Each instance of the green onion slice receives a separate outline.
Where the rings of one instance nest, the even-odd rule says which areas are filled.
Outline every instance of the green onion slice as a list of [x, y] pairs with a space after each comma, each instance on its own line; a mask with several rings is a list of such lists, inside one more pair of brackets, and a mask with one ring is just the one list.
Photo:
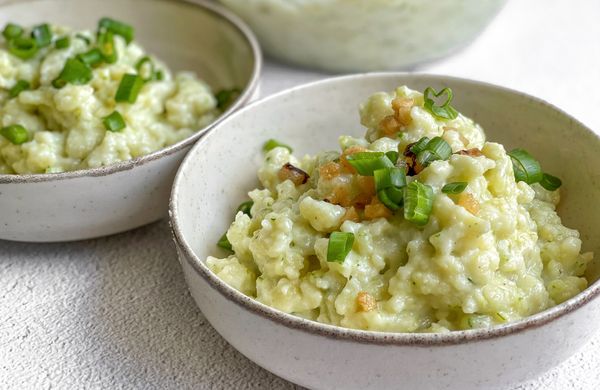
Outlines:
[[[440, 92], [436, 92], [433, 88], [427, 87], [424, 92], [424, 108], [436, 117], [443, 119], [455, 119], [458, 115], [458, 113], [450, 104], [453, 98], [453, 94], [451, 88], [443, 88]], [[441, 105], [437, 105], [432, 97], [439, 97], [444, 94], [446, 94], [446, 101]]]
[[13, 124], [0, 129], [0, 134], [7, 139], [13, 144], [18, 145], [22, 144], [28, 141], [29, 135], [26, 129], [21, 125], [17, 124]]
[[38, 48], [49, 46], [52, 41], [52, 33], [48, 24], [42, 24], [37, 26], [33, 27], [31, 34], [31, 37], [36, 41]]
[[9, 90], [9, 98], [13, 98], [19, 95], [21, 92], [30, 88], [30, 83], [24, 80], [18, 80], [14, 86]]
[[268, 139], [263, 145], [262, 151], [265, 153], [277, 147], [282, 147], [288, 149], [291, 154], [294, 150], [289, 146], [278, 141], [274, 139]]
[[24, 60], [29, 59], [36, 55], [38, 51], [38, 47], [36, 41], [32, 38], [21, 37], [17, 37], [8, 41], [8, 51], [15, 56]]
[[545, 173], [543, 173], [542, 180], [541, 178], [540, 185], [545, 189], [550, 191], [554, 191], [559, 188], [562, 184], [562, 182], [559, 178], [549, 174]]
[[376, 170], [373, 173], [376, 191], [384, 190], [391, 187], [400, 188], [406, 186], [406, 176], [404, 170], [395, 166], [390, 168], [384, 168]]
[[58, 49], [64, 49], [69, 47], [70, 45], [70, 37], [66, 36], [61, 38], [60, 38], [55, 41], [55, 48]]
[[18, 25], [12, 23], [8, 23], [5, 27], [2, 32], [3, 37], [8, 41], [9, 40], [20, 37], [24, 31], [22, 27]]
[[534, 159], [528, 152], [523, 149], [515, 149], [508, 153], [512, 161], [515, 179], [517, 181], [523, 181], [529, 184], [537, 183], [541, 181], [543, 177], [543, 174], [539, 162]]
[[428, 137], [423, 137], [420, 139], [409, 148], [410, 152], [417, 154], [423, 151], [427, 146], [430, 140]]
[[381, 201], [382, 205], [383, 204], [388, 208], [393, 211], [395, 211], [399, 209], [403, 205], [395, 203], [388, 195], [386, 190], [381, 190], [377, 192], [378, 199]]
[[103, 123], [106, 130], [113, 132], [118, 132], [126, 127], [125, 120], [119, 112], [115, 110], [107, 116], [103, 118]]
[[453, 182], [447, 184], [443, 186], [441, 190], [443, 193], [450, 194], [458, 194], [463, 192], [466, 188], [468, 184], [467, 182]]
[[251, 217], [251, 209], [254, 203], [252, 200], [241, 203], [238, 207], [237, 210], [238, 213], [240, 211], [247, 215]]
[[403, 204], [404, 198], [404, 189], [402, 188], [390, 187], [385, 190], [385, 193], [390, 200], [397, 205], [401, 206]]
[[99, 20], [98, 30], [102, 32], [108, 31], [120, 36], [124, 38], [128, 45], [134, 38], [134, 31], [133, 27], [129, 25], [124, 23], [110, 18], [105, 17]]
[[92, 42], [90, 38], [80, 33], [77, 33], [74, 37], [82, 40], [86, 43], [85, 44], [89, 46]]
[[431, 139], [428, 143], [426, 149], [430, 151], [436, 155], [437, 159], [443, 160], [447, 160], [452, 154], [452, 149], [448, 143], [442, 138], [438, 136]]
[[350, 165], [354, 167], [359, 174], [363, 176], [373, 176], [374, 172], [379, 169], [395, 167], [390, 159], [382, 152], [360, 152], [354, 154], [348, 155], [346, 159]]
[[234, 88], [232, 89], [224, 89], [217, 92], [215, 96], [217, 101], [217, 108], [223, 110], [230, 106], [235, 100], [241, 92], [238, 88]]
[[224, 233], [220, 238], [217, 243], [217, 246], [226, 250], [232, 251], [233, 249], [231, 244], [228, 239], [226, 235], [226, 233]]
[[162, 81], [164, 78], [164, 74], [162, 70], [156, 70], [153, 76], [155, 80]]
[[115, 96], [115, 100], [118, 102], [122, 102], [135, 103], [135, 102], [140, 91], [144, 84], [143, 79], [139, 76], [135, 74], [125, 74], [122, 79], [120, 83]]
[[88, 65], [76, 58], [69, 58], [66, 62], [60, 74], [51, 84], [56, 88], [61, 88], [68, 83], [76, 85], [83, 85], [89, 82], [93, 77], [92, 71]]
[[393, 151], [393, 150], [385, 153], [385, 154], [390, 160], [394, 164], [396, 164], [397, 160], [398, 160], [399, 154], [397, 151]]
[[351, 250], [354, 242], [354, 234], [349, 232], [334, 232], [330, 234], [327, 252], [327, 262], [334, 262], [343, 263], [346, 257]]
[[103, 62], [104, 58], [103, 54], [101, 52], [98, 48], [94, 48], [84, 53], [79, 54], [77, 57], [80, 61], [89, 66], [93, 67], [97, 66]]
[[104, 58], [105, 62], [111, 64], [117, 62], [117, 53], [114, 42], [114, 37], [112, 32], [108, 31], [98, 35], [98, 39], [97, 41], [98, 47], [102, 54]]
[[429, 185], [423, 184], [417, 181], [413, 181], [405, 187], [404, 204], [404, 215], [405, 219], [420, 226], [427, 224], [433, 207], [433, 202], [434, 194], [433, 189]]

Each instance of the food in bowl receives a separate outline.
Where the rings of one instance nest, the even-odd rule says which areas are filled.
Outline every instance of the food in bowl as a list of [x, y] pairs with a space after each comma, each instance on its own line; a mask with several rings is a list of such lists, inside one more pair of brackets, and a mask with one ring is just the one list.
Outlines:
[[[233, 252], [224, 258], [208, 257], [206, 265], [227, 284], [262, 303], [288, 313], [324, 323], [358, 329], [395, 332], [439, 332], [489, 327], [521, 319], [567, 300], [588, 287], [584, 273], [594, 254], [581, 252], [579, 233], [562, 225], [556, 210], [560, 197], [561, 180], [542, 170], [540, 164], [522, 148], [507, 152], [501, 144], [486, 141], [483, 129], [452, 106], [452, 90], [417, 92], [401, 86], [392, 93], [374, 93], [360, 108], [361, 123], [368, 129], [364, 138], [340, 137], [341, 152], [325, 151], [314, 156], [294, 157], [291, 147], [271, 139], [265, 145], [265, 157], [257, 175], [263, 187], [249, 192], [250, 200], [242, 204], [230, 228], [217, 245]], [[442, 104], [436, 102], [441, 96], [446, 98]]]
[[162, 61], [147, 54], [135, 40], [133, 26], [108, 18], [102, 18], [95, 33], [88, 31], [74, 31], [65, 27], [46, 24], [25, 28], [13, 23], [7, 24], [3, 31], [4, 40], [0, 47], [0, 174], [22, 174], [53, 173], [101, 167], [151, 153], [188, 137], [214, 120], [234, 92], [222, 91], [216, 98], [208, 85], [191, 72], [172, 73]]
[[334, 71], [380, 70], [405, 68], [426, 61], [442, 57], [462, 46], [479, 34], [503, 5], [506, 0], [438, 0], [433, 2], [418, 0], [220, 0], [227, 6], [237, 13], [254, 29], [267, 53], [278, 58], [301, 65]]

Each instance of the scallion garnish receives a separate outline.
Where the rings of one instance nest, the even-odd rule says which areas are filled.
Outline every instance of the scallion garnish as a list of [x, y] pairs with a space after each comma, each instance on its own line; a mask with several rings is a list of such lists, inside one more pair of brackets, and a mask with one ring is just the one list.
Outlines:
[[382, 152], [360, 152], [346, 156], [346, 159], [351, 166], [362, 176], [372, 176], [375, 170], [394, 167], [394, 165], [390, 159]]
[[108, 31], [99, 34], [97, 41], [98, 48], [101, 52], [104, 58], [104, 61], [110, 64], [117, 62], [117, 52], [115, 48], [114, 41], [114, 37], [112, 32]]
[[431, 139], [431, 140], [426, 137], [422, 137], [419, 141], [412, 145], [409, 150], [417, 156], [416, 161], [423, 166], [427, 166], [432, 162], [438, 160], [447, 160], [452, 154], [452, 150], [449, 144], [442, 138], [438, 136]]
[[467, 182], [453, 182], [447, 184], [443, 186], [441, 190], [443, 193], [450, 194], [458, 194], [463, 192], [466, 188], [468, 184]]
[[254, 202], [250, 200], [251, 201], [247, 201], [240, 204], [237, 209], [238, 213], [240, 211], [249, 216], [251, 216], [251, 209], [254, 203]]
[[282, 147], [288, 149], [291, 154], [294, 150], [289, 146], [278, 141], [274, 139], [270, 139], [264, 143], [262, 149], [264, 153], [265, 153], [277, 147]]
[[0, 129], [0, 134], [7, 139], [13, 144], [18, 145], [22, 144], [28, 141], [29, 137], [27, 130], [21, 125], [17, 124], [13, 124]]
[[550, 191], [554, 191], [559, 188], [562, 184], [562, 182], [559, 178], [549, 174], [545, 173], [543, 173], [542, 180], [541, 178], [540, 185], [545, 189]]
[[75, 35], [75, 39], [76, 38], [83, 40], [85, 44], [89, 46], [92, 42], [90, 38], [80, 33], [78, 33]]
[[137, 72], [142, 78], [146, 82], [150, 81], [154, 79], [156, 74], [154, 64], [149, 56], [144, 56], [135, 64], [135, 68]]
[[164, 74], [162, 70], [156, 70], [154, 74], [154, 79], [160, 81], [162, 81], [164, 78]]
[[232, 246], [228, 239], [226, 235], [226, 233], [224, 233], [220, 238], [217, 243], [217, 246], [223, 249], [231, 251], [233, 250]]
[[42, 24], [34, 27], [33, 28], [31, 33], [31, 37], [35, 40], [38, 48], [49, 46], [52, 41], [52, 33], [48, 24]]
[[413, 181], [405, 187], [404, 202], [404, 218], [409, 221], [421, 226], [427, 224], [433, 207], [433, 202], [434, 194], [433, 189], [429, 185], [423, 184], [417, 181]]
[[134, 38], [134, 31], [133, 27], [129, 25], [124, 23], [110, 18], [105, 17], [99, 20], [98, 28], [100, 32], [109, 31], [124, 38], [128, 45]]
[[89, 82], [94, 77], [91, 68], [87, 64], [76, 58], [69, 58], [66, 62], [60, 74], [51, 84], [56, 88], [62, 88], [68, 83], [76, 85], [83, 85]]
[[425, 150], [430, 140], [428, 137], [423, 137], [420, 139], [409, 148], [410, 151], [416, 155]]
[[64, 49], [69, 47], [70, 45], [70, 37], [66, 36], [61, 38], [60, 38], [55, 41], [55, 48], [58, 49]]
[[399, 209], [403, 205], [394, 202], [388, 195], [386, 190], [381, 190], [377, 192], [377, 194], [378, 198], [382, 204], [386, 206], [389, 210], [395, 211]]
[[[444, 119], [455, 119], [458, 115], [458, 113], [450, 104], [453, 98], [453, 94], [451, 88], [443, 88], [440, 92], [436, 92], [433, 88], [427, 87], [424, 92], [424, 108], [436, 117]], [[432, 97], [439, 97], [444, 94], [446, 94], [446, 101], [441, 105], [437, 105]]]
[[384, 190], [392, 187], [401, 188], [406, 186], [406, 178], [404, 170], [400, 168], [394, 167], [389, 168], [385, 168], [376, 170], [373, 173], [376, 191]]
[[20, 37], [24, 31], [22, 27], [18, 25], [12, 23], [8, 23], [5, 27], [2, 32], [3, 37], [8, 41], [9, 40]]
[[103, 118], [103, 123], [106, 130], [113, 132], [118, 132], [126, 127], [125, 120], [119, 112], [115, 110], [107, 116]]
[[334, 232], [330, 234], [327, 252], [327, 262], [334, 262], [343, 263], [346, 257], [351, 250], [354, 242], [354, 234], [350, 232]]
[[397, 151], [393, 151], [393, 150], [385, 153], [385, 154], [390, 160], [394, 164], [396, 164], [397, 160], [398, 160], [399, 154]]
[[36, 42], [33, 38], [21, 37], [16, 37], [8, 41], [8, 51], [15, 56], [24, 60], [29, 59], [36, 55], [38, 51], [38, 47]]
[[135, 103], [135, 102], [140, 91], [144, 84], [143, 79], [139, 76], [135, 74], [125, 74], [122, 79], [118, 87], [115, 97], [115, 101], [122, 102]]
[[540, 164], [526, 151], [522, 149], [515, 149], [508, 153], [512, 161], [514, 173], [516, 181], [523, 181], [529, 184], [537, 183], [541, 181], [543, 177], [543, 175]]
[[15, 84], [9, 91], [9, 98], [13, 98], [19, 95], [21, 92], [30, 88], [30, 83], [25, 80], [18, 80]]
[[77, 57], [80, 61], [89, 66], [94, 67], [102, 63], [104, 58], [101, 52], [98, 48], [94, 48], [84, 53], [79, 54]]
[[233, 102], [239, 95], [241, 91], [236, 88], [231, 89], [224, 89], [217, 92], [215, 96], [217, 101], [217, 108], [223, 110], [230, 106]]

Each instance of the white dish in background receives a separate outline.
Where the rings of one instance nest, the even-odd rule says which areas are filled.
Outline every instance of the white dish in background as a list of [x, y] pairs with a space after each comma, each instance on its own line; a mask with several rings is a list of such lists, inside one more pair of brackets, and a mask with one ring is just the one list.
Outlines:
[[473, 40], [488, 24], [507, 0], [438, 0], [434, 1], [406, 0], [219, 0], [244, 19], [256, 33], [266, 53], [276, 58], [303, 66], [331, 71], [374, 71], [406, 69], [417, 64], [444, 57]]
[[150, 53], [160, 58], [174, 71], [192, 70], [215, 90], [236, 87], [242, 89], [242, 93], [220, 118], [208, 126], [180, 142], [144, 156], [104, 167], [54, 174], [14, 175], [0, 175], [0, 239], [37, 242], [68, 241], [103, 236], [128, 230], [158, 220], [166, 215], [169, 193], [176, 170], [191, 145], [223, 118], [249, 101], [257, 91], [261, 62], [260, 49], [251, 31], [234, 15], [208, 1], [197, 1], [193, 4], [163, 0], [146, 1], [142, 0], [34, 0], [0, 5], [0, 27], [11, 21], [25, 26], [43, 22], [65, 25], [77, 29], [94, 29], [100, 17], [109, 16], [135, 26], [136, 40]]
[[257, 186], [256, 169], [264, 140], [274, 138], [293, 146], [297, 155], [336, 148], [339, 134], [361, 135], [365, 131], [358, 123], [357, 107], [370, 94], [404, 85], [415, 89], [452, 87], [455, 98], [453, 106], [482, 125], [489, 139], [513, 147], [524, 147], [537, 156], [544, 167], [563, 179], [563, 200], [560, 213], [565, 225], [579, 229], [586, 251], [600, 252], [600, 208], [592, 206], [600, 196], [600, 186], [593, 169], [600, 164], [600, 138], [572, 117], [543, 101], [515, 91], [479, 82], [448, 77], [416, 74], [362, 74], [320, 81], [279, 93], [248, 106], [223, 121], [194, 147], [181, 166], [174, 183], [170, 206], [171, 223], [180, 260], [192, 295], [209, 322], [234, 347], [261, 366], [288, 380], [310, 388], [378, 389], [387, 388], [450, 389], [504, 388], [539, 375], [568, 358], [597, 332], [600, 319], [600, 283], [597, 272], [590, 274], [590, 287], [564, 303], [519, 321], [494, 328], [435, 334], [384, 333], [346, 329], [314, 322], [280, 312], [240, 293], [216, 277], [204, 264], [206, 257], [217, 253], [216, 242], [229, 225], [240, 202], [246, 199], [246, 193]]

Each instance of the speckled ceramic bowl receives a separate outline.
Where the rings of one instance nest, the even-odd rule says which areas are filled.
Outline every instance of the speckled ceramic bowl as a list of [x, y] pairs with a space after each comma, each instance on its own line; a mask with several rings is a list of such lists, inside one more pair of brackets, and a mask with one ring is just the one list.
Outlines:
[[8, 2], [0, 0], [0, 27], [11, 21], [27, 25], [46, 21], [82, 29], [94, 28], [100, 16], [109, 16], [129, 22], [136, 27], [136, 39], [151, 53], [162, 59], [174, 70], [193, 70], [215, 89], [238, 87], [244, 90], [240, 96], [218, 120], [183, 141], [142, 157], [101, 168], [54, 174], [18, 175], [0, 175], [0, 239], [43, 242], [76, 240], [106, 235], [128, 230], [157, 220], [166, 216], [169, 193], [176, 170], [191, 145], [223, 118], [249, 101], [257, 91], [261, 62], [261, 53], [254, 35], [236, 16], [209, 1], [196, 0], [194, 4], [164, 0], [43, 0]]
[[317, 323], [280, 312], [243, 295], [218, 279], [205, 265], [206, 256], [218, 254], [215, 243], [232, 220], [236, 207], [257, 184], [256, 170], [260, 160], [262, 143], [271, 136], [293, 145], [298, 155], [336, 148], [339, 134], [363, 135], [364, 129], [359, 126], [357, 107], [369, 94], [405, 84], [415, 89], [451, 87], [454, 91], [456, 108], [482, 125], [489, 137], [510, 147], [523, 146], [540, 158], [543, 166], [563, 179], [561, 215], [565, 224], [580, 230], [585, 249], [600, 253], [600, 210], [599, 137], [576, 120], [545, 102], [517, 92], [478, 82], [439, 76], [400, 74], [365, 74], [326, 80], [282, 92], [246, 107], [223, 121], [189, 153], [176, 176], [170, 206], [172, 228], [181, 263], [191, 292], [201, 310], [216, 330], [237, 349], [261, 366], [293, 382], [315, 389], [485, 389], [504, 388], [536, 376], [563, 361], [585, 343], [600, 327], [600, 283], [595, 275], [589, 275], [593, 282], [588, 289], [564, 303], [523, 320], [494, 328], [435, 334], [382, 333], [347, 329]]

